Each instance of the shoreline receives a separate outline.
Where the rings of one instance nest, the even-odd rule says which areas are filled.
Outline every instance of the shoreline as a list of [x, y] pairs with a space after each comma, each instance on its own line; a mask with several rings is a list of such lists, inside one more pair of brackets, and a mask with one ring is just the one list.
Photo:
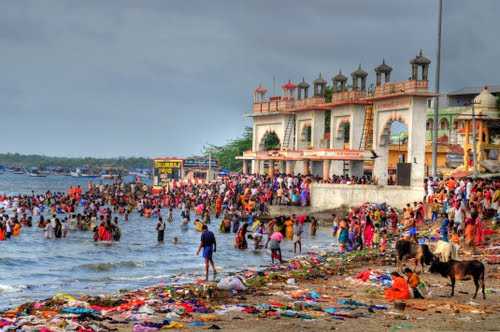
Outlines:
[[[135, 282], [133, 278], [128, 282], [122, 282], [121, 276], [109, 281], [109, 285], [101, 287], [97, 290], [91, 290], [73, 286], [70, 281], [66, 281], [64, 286], [56, 288], [66, 293], [93, 296], [104, 294], [114, 294], [124, 290], [129, 291], [161, 285], [176, 286], [184, 286], [194, 283], [203, 277], [203, 261], [200, 255], [194, 256], [194, 247], [190, 248], [190, 243], [183, 241], [182, 246], [191, 260], [188, 266], [181, 266], [182, 270], [168, 268], [168, 273], [157, 269], [162, 278], [151, 278], [143, 282]], [[219, 234], [218, 241], [221, 241], [221, 250], [215, 258], [217, 268], [219, 272], [218, 278], [241, 273], [244, 261], [246, 264], [244, 270], [265, 270], [271, 266], [271, 259], [268, 250], [259, 250], [254, 252], [253, 247], [243, 251], [237, 250], [236, 253], [242, 257], [235, 262], [240, 262], [239, 266], [234, 262], [224, 262], [225, 255], [233, 255], [232, 250], [236, 250], [231, 242], [234, 234]], [[15, 292], [0, 292], [0, 296], [4, 295], [13, 301], [5, 301], [0, 308], [0, 317], [2, 312], [8, 311], [27, 302], [45, 301], [57, 293], [53, 287], [39, 286], [36, 281], [21, 284], [17, 283], [11, 285], [7, 280], [5, 284], [20, 289]], [[140, 270], [148, 262], [142, 261], [148, 258], [142, 257], [131, 260], [118, 260], [90, 262], [75, 265], [72, 269], [81, 268], [90, 273], [99, 271], [99, 267], [93, 267], [103, 265], [109, 270], [108, 274], [101, 275], [94, 277], [107, 279], [109, 274], [115, 269], [122, 275], [126, 275], [128, 269], [132, 275], [145, 275]], [[322, 235], [313, 240], [308, 236], [305, 241], [306, 245], [302, 252], [313, 251], [336, 251], [335, 245], [336, 241], [329, 233], [329, 229], [321, 226], [318, 230]], [[169, 242], [159, 245], [153, 240], [147, 248], [157, 249], [164, 254], [172, 254], [175, 247]], [[293, 246], [290, 240], [282, 246], [285, 259], [294, 259]], [[101, 248], [102, 244], [86, 240], [91, 248]], [[201, 233], [192, 231], [192, 235], [198, 240]], [[212, 222], [214, 229], [218, 228], [218, 222]], [[128, 265], [140, 266], [137, 268], [127, 268]], [[126, 247], [126, 243], [122, 242], [118, 244]], [[156, 274], [152, 272], [145, 274], [155, 276]], [[38, 232], [35, 227], [29, 231]], [[228, 248], [222, 246], [223, 242], [227, 244]], [[82, 235], [87, 232], [78, 232]], [[37, 289], [33, 292], [27, 290]], [[140, 280], [144, 277], [136, 277]], [[221, 235], [226, 236], [224, 240]], [[22, 298], [20, 301], [15, 298]], [[328, 243], [328, 238], [332, 240]], [[244, 259], [248, 256], [249, 260]]]
[[[433, 330], [424, 319], [409, 318], [413, 315], [424, 316], [429, 309], [439, 316], [457, 315], [457, 310], [481, 318], [477, 322], [468, 318], [459, 321], [463, 328], [469, 323], [483, 330], [490, 328], [500, 317], [500, 304], [494, 300], [500, 277], [497, 266], [490, 266], [487, 287], [490, 291], [487, 300], [470, 300], [471, 282], [460, 283], [458, 287], [459, 295], [451, 299], [432, 298], [423, 300], [407, 300], [407, 309], [399, 312], [381, 296], [381, 289], [378, 285], [356, 283], [353, 279], [357, 272], [369, 267], [375, 269], [394, 269], [392, 254], [382, 255], [376, 251], [364, 251], [341, 255], [332, 251], [317, 253], [310, 253], [290, 259], [284, 264], [264, 267], [260, 270], [244, 269], [233, 274], [244, 277], [248, 287], [246, 291], [234, 292], [217, 289], [215, 282], [195, 282], [181, 285], [161, 284], [129, 291], [96, 296], [85, 295], [74, 297], [68, 294], [57, 294], [43, 301], [28, 302], [16, 308], [1, 312], [0, 317], [14, 319], [13, 322], [24, 322], [24, 328], [39, 326], [49, 327], [53, 331], [71, 330], [77, 322], [81, 326], [91, 327], [96, 331], [141, 331], [151, 332], [166, 328], [189, 330], [211, 329], [267, 331], [277, 324], [291, 331], [301, 330], [313, 327], [317, 329], [329, 329], [338, 325], [347, 327], [362, 323], [368, 331], [380, 329], [381, 324], [387, 324], [387, 319], [400, 328], [416, 327], [420, 324], [419, 330]], [[439, 284], [445, 285], [447, 280], [425, 273], [425, 277]], [[448, 294], [448, 288], [439, 286], [437, 290]], [[441, 318], [436, 318], [433, 324], [437, 324]], [[334, 308], [337, 312], [329, 312], [329, 308]]]

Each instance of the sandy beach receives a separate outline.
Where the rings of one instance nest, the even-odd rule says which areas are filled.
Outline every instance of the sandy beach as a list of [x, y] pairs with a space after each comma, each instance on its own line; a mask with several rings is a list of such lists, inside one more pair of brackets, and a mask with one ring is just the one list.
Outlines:
[[[421, 276], [431, 290], [429, 298], [406, 300], [404, 310], [385, 300], [383, 294], [384, 284], [375, 278], [363, 283], [358, 277], [361, 272], [373, 270], [375, 275], [383, 276], [395, 269], [392, 254], [381, 255], [376, 251], [363, 251], [341, 255], [330, 253], [310, 253], [291, 260], [279, 266], [272, 266], [262, 271], [244, 270], [238, 274], [249, 287], [244, 291], [229, 291], [217, 289], [217, 284], [213, 282], [202, 282], [181, 286], [160, 285], [126, 293], [110, 294], [98, 297], [82, 296], [77, 298], [67, 294], [59, 294], [46, 301], [29, 303], [0, 315], [5, 327], [8, 320], [20, 322], [25, 330], [40, 330], [41, 324], [53, 331], [71, 330], [72, 321], [99, 331], [156, 331], [162, 329], [193, 331], [212, 329], [221, 329], [229, 331], [267, 331], [277, 329], [292, 331], [343, 330], [361, 328], [366, 331], [388, 331], [411, 330], [428, 331], [497, 330], [500, 317], [500, 304], [498, 300], [500, 285], [500, 272], [497, 264], [486, 264], [486, 301], [479, 297], [473, 300], [472, 295], [474, 290], [472, 281], [458, 281], [455, 297], [449, 298], [448, 281], [440, 276], [424, 272]], [[489, 244], [497, 243], [499, 238], [495, 235], [489, 239]], [[485, 258], [483, 250], [479, 250], [476, 257]]]

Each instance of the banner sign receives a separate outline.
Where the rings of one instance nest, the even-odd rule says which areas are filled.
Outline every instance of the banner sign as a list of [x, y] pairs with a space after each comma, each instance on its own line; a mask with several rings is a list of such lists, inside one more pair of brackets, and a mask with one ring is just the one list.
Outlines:
[[[209, 160], [207, 159], [185, 159], [183, 163], [184, 167], [189, 168], [208, 168], [209, 166]], [[212, 159], [210, 163], [210, 164], [212, 168], [217, 168], [218, 164], [216, 160]]]

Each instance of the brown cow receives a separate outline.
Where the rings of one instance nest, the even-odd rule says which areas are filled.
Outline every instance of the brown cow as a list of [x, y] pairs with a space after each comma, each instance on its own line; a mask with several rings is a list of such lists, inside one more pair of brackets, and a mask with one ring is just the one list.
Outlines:
[[477, 295], [480, 285], [482, 289], [483, 299], [485, 299], [485, 284], [484, 279], [485, 271], [485, 267], [483, 263], [477, 260], [465, 261], [457, 261], [451, 260], [447, 262], [441, 262], [436, 259], [431, 265], [429, 272], [434, 273], [439, 273], [444, 277], [450, 279], [452, 289], [451, 296], [454, 296], [455, 280], [466, 280], [465, 277], [469, 275], [473, 277], [474, 283], [476, 287], [473, 298], [475, 299]]

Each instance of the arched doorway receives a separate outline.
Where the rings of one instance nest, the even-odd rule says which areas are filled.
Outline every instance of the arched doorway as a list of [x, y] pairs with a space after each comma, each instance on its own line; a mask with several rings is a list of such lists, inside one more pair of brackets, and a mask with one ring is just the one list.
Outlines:
[[344, 148], [348, 147], [350, 140], [350, 122], [348, 121], [342, 121], [339, 125], [337, 132], [337, 136], [338, 140], [344, 144]]
[[400, 117], [394, 117], [387, 120], [379, 138], [379, 151], [384, 151], [385, 158], [387, 158], [386, 174], [388, 175], [387, 184], [391, 185], [398, 184], [402, 182], [409, 183], [409, 171], [407, 171], [408, 175], [405, 182], [402, 178], [403, 174], [408, 167], [407, 165], [410, 161], [408, 159], [408, 127], [404, 120]]
[[263, 136], [260, 143], [260, 150], [268, 151], [271, 150], [275, 150], [280, 149], [281, 145], [281, 143], [279, 138], [275, 131], [267, 131]]
[[301, 145], [304, 147], [308, 147], [311, 145], [312, 139], [312, 129], [311, 125], [307, 124], [302, 127], [302, 128], [300, 136]]

